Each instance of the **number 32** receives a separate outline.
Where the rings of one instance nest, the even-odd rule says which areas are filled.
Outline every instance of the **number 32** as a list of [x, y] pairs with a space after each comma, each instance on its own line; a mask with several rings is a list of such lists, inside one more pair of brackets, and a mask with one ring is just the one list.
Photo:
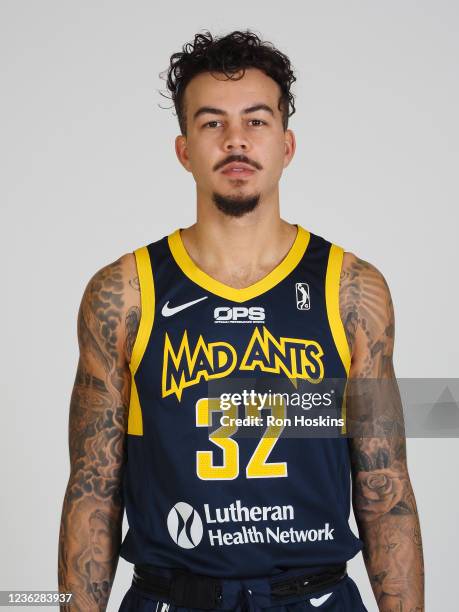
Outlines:
[[[219, 398], [200, 398], [196, 404], [196, 427], [211, 427], [213, 413], [224, 413], [230, 417], [230, 425], [220, 426], [209, 434], [209, 439], [223, 451], [223, 465], [214, 465], [213, 452], [200, 450], [196, 452], [196, 467], [198, 477], [203, 480], [228, 480], [237, 478], [239, 474], [239, 445], [231, 436], [235, 434], [238, 428], [233, 419], [238, 417], [236, 405], [232, 404], [229, 409], [222, 410]], [[245, 469], [247, 478], [262, 478], [283, 477], [287, 475], [287, 462], [266, 462], [285, 425], [269, 425], [254, 451]], [[281, 402], [270, 407], [273, 415], [277, 418], [285, 419], [285, 405]], [[246, 406], [246, 416], [259, 416], [260, 412], [255, 404]]]

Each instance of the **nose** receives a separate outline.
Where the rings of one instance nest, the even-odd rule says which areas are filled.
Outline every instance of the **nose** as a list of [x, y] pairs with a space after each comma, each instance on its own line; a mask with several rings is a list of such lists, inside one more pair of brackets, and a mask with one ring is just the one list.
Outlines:
[[234, 153], [234, 149], [240, 149], [244, 151], [249, 150], [250, 146], [249, 140], [241, 127], [233, 126], [229, 126], [225, 132], [223, 147], [226, 152], [230, 151]]

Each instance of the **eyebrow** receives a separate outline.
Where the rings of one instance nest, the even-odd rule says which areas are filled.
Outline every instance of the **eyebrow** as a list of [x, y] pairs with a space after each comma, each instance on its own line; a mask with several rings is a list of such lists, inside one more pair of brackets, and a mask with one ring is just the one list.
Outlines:
[[[227, 115], [227, 111], [213, 107], [207, 106], [203, 106], [196, 111], [193, 116], [193, 120], [195, 120], [200, 116], [204, 114], [212, 114], [221, 116], [223, 115]], [[271, 107], [263, 103], [259, 103], [249, 107], [242, 110], [241, 114], [247, 114], [262, 110], [269, 112], [274, 117], [274, 113]]]

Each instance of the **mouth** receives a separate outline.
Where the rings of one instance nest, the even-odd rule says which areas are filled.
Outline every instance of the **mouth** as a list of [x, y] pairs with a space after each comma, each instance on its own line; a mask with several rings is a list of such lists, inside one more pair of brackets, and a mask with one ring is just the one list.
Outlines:
[[248, 177], [254, 174], [255, 170], [249, 166], [244, 164], [229, 164], [222, 170], [222, 174], [223, 174], [232, 178], [237, 178]]

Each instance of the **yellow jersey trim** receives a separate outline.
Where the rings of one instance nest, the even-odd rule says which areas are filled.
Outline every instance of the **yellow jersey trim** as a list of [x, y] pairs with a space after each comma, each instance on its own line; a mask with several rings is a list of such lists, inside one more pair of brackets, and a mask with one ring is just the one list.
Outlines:
[[223, 298], [240, 303], [258, 296], [272, 288], [279, 283], [298, 265], [306, 250], [310, 239], [310, 232], [297, 224], [297, 233], [294, 243], [285, 257], [274, 269], [263, 278], [250, 286], [243, 288], [234, 288], [215, 279], [199, 268], [191, 258], [185, 248], [180, 234], [181, 228], [176, 229], [173, 233], [168, 236], [168, 244], [173, 257], [177, 264], [187, 277], [206, 290]]
[[333, 339], [348, 377], [351, 361], [351, 356], [347, 340], [343, 323], [340, 315], [339, 300], [340, 276], [343, 262], [344, 250], [339, 246], [332, 244], [330, 250], [327, 268], [325, 286], [327, 315]]
[[[328, 319], [333, 339], [338, 352], [348, 377], [351, 363], [351, 355], [343, 323], [341, 318], [339, 306], [339, 299], [340, 277], [344, 253], [344, 250], [339, 246], [332, 244], [330, 250], [325, 282], [326, 306]], [[347, 430], [346, 417], [346, 394], [347, 380], [343, 395], [341, 414], [343, 420], [343, 425], [340, 433], [345, 434]]]
[[135, 381], [135, 374], [141, 362], [149, 340], [153, 326], [155, 307], [155, 294], [152, 267], [149, 252], [147, 246], [143, 246], [134, 251], [136, 261], [140, 292], [141, 302], [141, 311], [139, 325], [131, 356], [129, 367], [131, 371], [131, 388], [128, 423], [128, 434], [139, 435], [143, 435], [143, 425], [141, 408]]
[[133, 251], [136, 259], [141, 301], [141, 312], [139, 326], [133, 348], [130, 363], [130, 368], [133, 375], [135, 374], [139, 366], [147, 345], [153, 325], [155, 304], [155, 295], [152, 270], [148, 248], [145, 246]]
[[141, 408], [134, 376], [132, 376], [129, 408], [128, 421], [128, 429], [127, 434], [134, 435], [143, 436], [143, 423], [142, 412]]

